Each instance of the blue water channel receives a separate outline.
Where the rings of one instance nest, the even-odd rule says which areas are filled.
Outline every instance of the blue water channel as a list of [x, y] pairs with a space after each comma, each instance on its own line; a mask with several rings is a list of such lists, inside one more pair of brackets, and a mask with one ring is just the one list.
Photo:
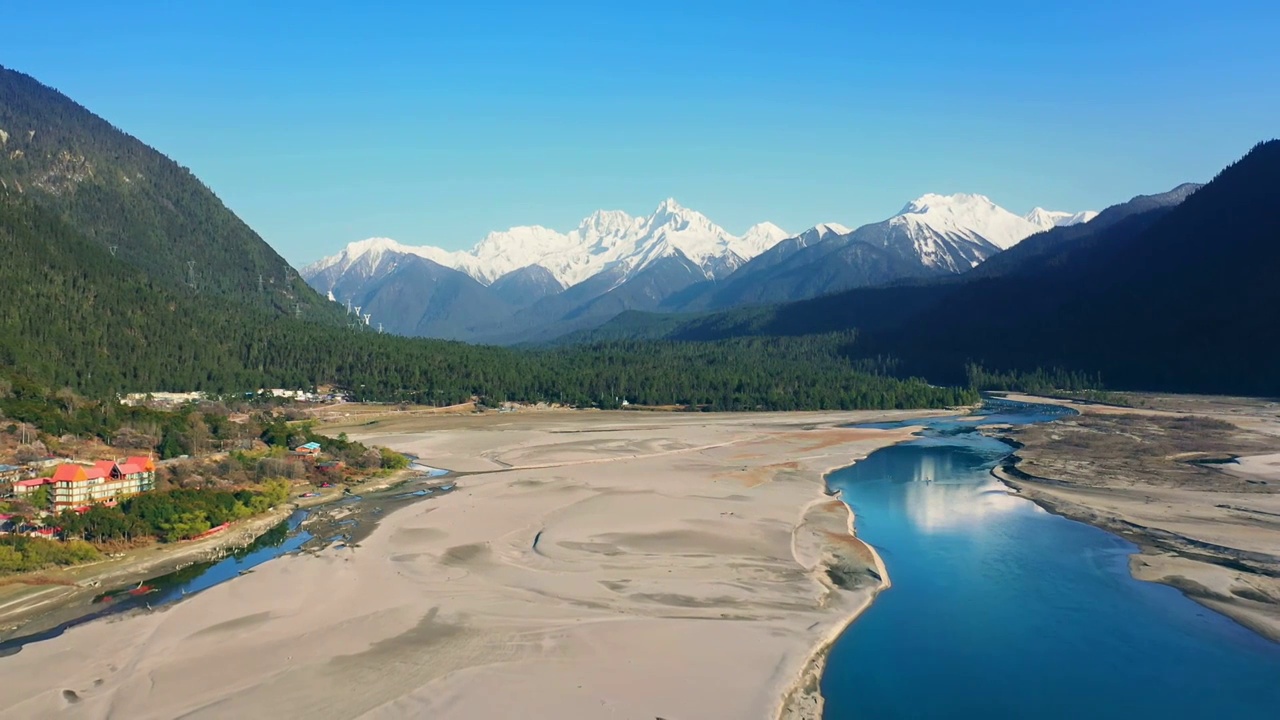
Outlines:
[[1128, 572], [1128, 557], [1138, 548], [1116, 535], [1045, 512], [1032, 503], [1010, 495], [988, 472], [1011, 447], [973, 431], [978, 424], [1044, 422], [1066, 410], [1001, 402], [989, 405], [979, 423], [953, 418], [933, 419], [918, 440], [883, 449], [827, 478], [855, 512], [857, 534], [881, 553], [893, 583], [834, 644], [820, 688], [826, 699], [825, 718], [1233, 718], [1280, 717], [1280, 646], [1197, 604], [1170, 587], [1134, 580]]
[[57, 637], [72, 627], [113, 615], [136, 609], [155, 609], [180, 600], [238, 576], [268, 561], [299, 549], [313, 536], [301, 527], [309, 511], [300, 509], [294, 511], [287, 519], [257, 538], [251, 544], [215, 561], [196, 563], [184, 568], [140, 582], [135, 586], [116, 589], [94, 597], [86, 610], [71, 609], [72, 614], [68, 619], [42, 631], [0, 641], [0, 657], [15, 654], [25, 645]]
[[[298, 551], [314, 537], [303, 525], [311, 511], [298, 508], [285, 520], [254, 540], [251, 544], [217, 560], [202, 562], [128, 586], [112, 589], [95, 597], [86, 605], [79, 603], [60, 609], [54, 613], [47, 628], [0, 639], [0, 658], [18, 653], [25, 645], [53, 638], [78, 625], [135, 610], [154, 610], [179, 601], [248, 572], [268, 561]], [[375, 516], [381, 514], [384, 505], [397, 506], [423, 498], [439, 496], [455, 489], [456, 483], [406, 490], [423, 481], [437, 480], [449, 472], [415, 463], [412, 467], [421, 474], [403, 485], [376, 492], [369, 496], [349, 494], [331, 504], [340, 505], [367, 502], [378, 505], [370, 511]], [[335, 547], [345, 547], [340, 534], [326, 539]], [[340, 527], [350, 527], [357, 520], [349, 519], [336, 523]]]

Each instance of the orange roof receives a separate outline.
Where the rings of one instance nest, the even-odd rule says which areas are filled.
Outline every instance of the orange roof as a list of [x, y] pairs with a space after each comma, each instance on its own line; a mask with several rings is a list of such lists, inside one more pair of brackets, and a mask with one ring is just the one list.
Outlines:
[[139, 466], [144, 472], [153, 472], [155, 469], [155, 465], [152, 458], [143, 456], [133, 456], [126, 459], [126, 464]]
[[80, 481], [87, 480], [86, 468], [82, 466], [71, 464], [63, 464], [58, 467], [52, 478], [55, 481]]
[[32, 479], [24, 480], [13, 483], [13, 487], [20, 487], [24, 488], [31, 487], [37, 487], [41, 485], [53, 482], [53, 479], [49, 478], [36, 478]]
[[114, 461], [97, 461], [93, 464], [93, 468], [103, 473], [103, 477], [110, 475], [117, 465]]
[[106, 471], [101, 467], [104, 463], [96, 463], [92, 468], [73, 464], [64, 464], [58, 467], [53, 476], [54, 481], [64, 481], [79, 482], [106, 477], [114, 463], [108, 462]]
[[128, 476], [144, 472], [143, 468], [137, 464], [129, 463], [119, 464], [118, 466], [120, 474]]

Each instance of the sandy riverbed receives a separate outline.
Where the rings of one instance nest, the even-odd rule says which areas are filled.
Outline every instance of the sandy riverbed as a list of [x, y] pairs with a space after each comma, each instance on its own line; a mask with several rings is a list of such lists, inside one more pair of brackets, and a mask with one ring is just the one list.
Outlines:
[[[5, 577], [0, 583], [0, 639], [29, 635], [58, 625], [91, 612], [90, 599], [102, 592], [121, 588], [198, 563], [218, 560], [235, 549], [249, 546], [259, 537], [288, 518], [294, 510], [330, 503], [340, 498], [346, 485], [338, 485], [309, 498], [297, 497], [261, 515], [235, 522], [228, 530], [203, 539], [169, 544], [159, 544], [128, 550], [115, 557], [69, 568], [57, 568]], [[371, 479], [353, 486], [363, 493], [384, 488], [407, 479], [413, 473], [406, 470]]]
[[821, 474], [907, 436], [907, 431], [836, 430], [838, 423], [906, 415], [902, 413], [714, 415], [567, 412], [397, 419], [328, 430], [418, 454], [429, 464], [466, 472], [455, 493], [394, 512], [360, 546], [283, 559], [162, 611], [82, 626], [2, 660], [6, 675], [0, 694], [6, 717], [164, 717], [701, 718], [775, 717], [788, 697], [791, 717], [814, 717], [820, 710], [813, 679], [822, 667], [811, 656], [883, 587], [883, 568], [871, 550], [851, 537], [844, 505], [822, 495]]

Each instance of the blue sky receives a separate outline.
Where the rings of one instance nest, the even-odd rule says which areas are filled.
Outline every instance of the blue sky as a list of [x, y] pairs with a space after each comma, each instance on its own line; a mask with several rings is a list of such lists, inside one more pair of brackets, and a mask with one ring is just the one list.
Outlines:
[[55, 11], [33, 2], [7, 6], [0, 62], [53, 86], [190, 168], [285, 257], [298, 265], [335, 251], [347, 242], [376, 235], [452, 248], [468, 247], [490, 230], [531, 223], [567, 230], [596, 208], [646, 213], [670, 195], [736, 233], [766, 218], [796, 232], [822, 220], [857, 225], [885, 218], [924, 192], [979, 192], [1012, 210], [1095, 208], [1211, 175], [1262, 139], [1276, 135], [1280, 113], [1280, 2], [912, 2], [665, 2], [642, 3], [379, 3], [273, 3], [61, 2]]

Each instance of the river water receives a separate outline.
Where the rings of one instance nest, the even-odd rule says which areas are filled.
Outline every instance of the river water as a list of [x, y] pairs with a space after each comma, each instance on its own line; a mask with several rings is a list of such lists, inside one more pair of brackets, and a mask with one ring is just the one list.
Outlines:
[[988, 472], [1011, 448], [974, 431], [977, 424], [1043, 422], [1071, 411], [1003, 402], [990, 405], [979, 423], [949, 417], [927, 421], [928, 429], [913, 441], [877, 451], [864, 460], [828, 476], [828, 483], [855, 512], [857, 534], [883, 556], [892, 584], [834, 644], [821, 685], [828, 720], [851, 718], [1223, 718], [1280, 717], [1280, 646], [1187, 599], [1171, 587], [1133, 580], [1128, 571], [1128, 556], [1138, 548], [1116, 535], [1050, 514], [1030, 502], [1010, 495]]
[[[357, 524], [366, 523], [366, 532], [381, 514], [406, 505], [446, 494], [456, 488], [454, 483], [442, 484], [438, 481], [449, 472], [422, 465], [415, 460], [411, 467], [419, 473], [404, 483], [364, 495], [351, 495], [311, 509], [297, 509], [285, 520], [259, 537], [247, 547], [237, 549], [216, 560], [195, 563], [181, 569], [133, 583], [108, 589], [92, 598], [58, 607], [26, 626], [10, 631], [0, 631], [0, 658], [17, 654], [26, 645], [57, 637], [72, 627], [134, 611], [152, 611], [185, 599], [214, 586], [233, 579], [269, 561], [308, 547], [318, 548], [332, 544], [339, 545], [350, 539]], [[316, 537], [310, 530], [315, 528], [308, 521], [313, 513], [331, 510], [340, 506], [349, 506], [351, 518], [335, 524], [322, 524], [329, 530]]]

